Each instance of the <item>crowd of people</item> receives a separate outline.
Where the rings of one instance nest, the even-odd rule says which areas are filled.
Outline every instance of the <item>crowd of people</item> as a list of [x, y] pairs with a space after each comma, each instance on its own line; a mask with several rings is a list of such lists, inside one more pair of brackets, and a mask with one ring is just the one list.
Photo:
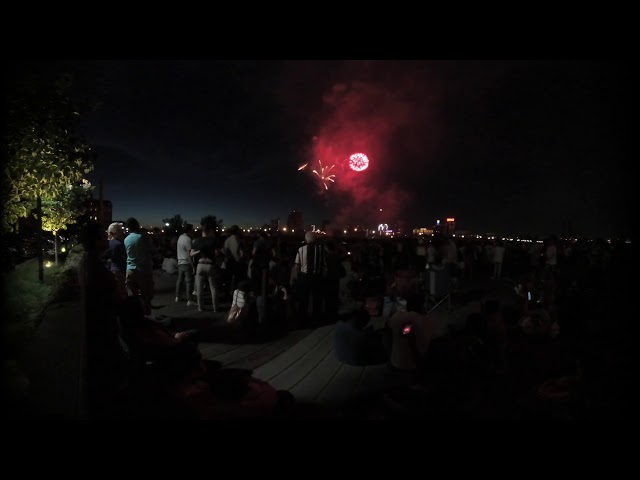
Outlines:
[[[426, 417], [525, 418], [534, 415], [576, 417], [590, 410], [587, 404], [600, 394], [600, 406], [608, 402], [594, 380], [606, 368], [611, 348], [592, 343], [603, 330], [613, 333], [623, 326], [615, 321], [618, 306], [625, 300], [631, 247], [623, 243], [568, 241], [551, 237], [542, 242], [512, 242], [464, 239], [441, 235], [427, 239], [405, 238], [334, 238], [307, 231], [303, 239], [289, 235], [244, 235], [236, 225], [219, 235], [215, 225], [183, 225], [182, 231], [169, 235], [147, 234], [133, 217], [123, 225], [113, 224], [108, 227], [108, 248], [95, 247], [100, 235], [94, 235], [94, 272], [101, 267], [108, 272], [110, 308], [100, 308], [100, 317], [113, 316], [115, 328], [98, 330], [103, 343], [111, 337], [112, 352], [122, 352], [141, 369], [155, 384], [154, 398], [170, 399], [194, 418], [235, 417], [277, 411], [285, 395], [249, 375], [244, 377], [242, 391], [254, 400], [243, 403], [242, 395], [230, 403], [216, 386], [226, 381], [215, 366], [201, 360], [197, 348], [197, 332], [175, 332], [152, 317], [153, 269], [176, 270], [175, 302], [186, 302], [186, 307], [223, 314], [233, 328], [289, 329], [337, 322], [335, 351], [339, 361], [354, 365], [387, 363], [391, 368], [415, 373], [415, 388], [391, 392], [384, 398], [394, 410]], [[446, 294], [454, 296], [470, 285], [482, 284], [510, 290], [510, 298], [482, 297], [481, 310], [470, 315], [463, 330], [436, 337], [427, 311], [435, 293], [431, 272], [446, 272]], [[384, 317], [383, 329], [372, 328], [370, 317]], [[112, 378], [100, 361], [96, 368]], [[141, 393], [139, 388], [129, 388], [126, 394]]]

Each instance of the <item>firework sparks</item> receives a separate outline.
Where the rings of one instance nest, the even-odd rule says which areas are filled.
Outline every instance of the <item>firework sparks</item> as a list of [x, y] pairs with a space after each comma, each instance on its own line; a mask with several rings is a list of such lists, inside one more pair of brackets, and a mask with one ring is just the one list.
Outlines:
[[306, 168], [308, 164], [309, 163], [306, 163], [302, 165], [298, 168], [298, 171], [300, 171]]
[[328, 174], [333, 169], [335, 165], [332, 165], [328, 167], [323, 167], [320, 160], [318, 161], [319, 167], [319, 171], [314, 169], [312, 172], [319, 177], [323, 184], [326, 190], [328, 190], [328, 184], [325, 182], [329, 181], [335, 183], [335, 174]]
[[366, 170], [369, 164], [369, 160], [367, 156], [363, 153], [353, 153], [349, 158], [349, 166], [352, 170], [357, 171], [361, 171]]

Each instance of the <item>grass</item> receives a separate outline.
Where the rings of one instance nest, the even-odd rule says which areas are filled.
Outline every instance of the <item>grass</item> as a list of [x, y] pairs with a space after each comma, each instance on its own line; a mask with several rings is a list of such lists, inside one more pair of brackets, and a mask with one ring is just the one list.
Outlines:
[[38, 259], [30, 259], [18, 265], [11, 271], [2, 274], [3, 316], [3, 337], [5, 341], [5, 347], [3, 353], [4, 358], [11, 358], [26, 347], [34, 335], [43, 311], [61, 289], [61, 282], [67, 282], [70, 277], [66, 271], [77, 266], [79, 255], [70, 255], [65, 264], [53, 265], [44, 269], [44, 283], [40, 282], [38, 276]]

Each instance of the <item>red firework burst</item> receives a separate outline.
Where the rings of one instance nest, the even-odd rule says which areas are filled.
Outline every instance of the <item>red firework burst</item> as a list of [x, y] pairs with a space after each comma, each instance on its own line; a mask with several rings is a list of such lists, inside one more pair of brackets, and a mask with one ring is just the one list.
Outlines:
[[349, 166], [352, 170], [357, 171], [362, 171], [367, 168], [369, 164], [369, 160], [367, 156], [363, 153], [353, 153], [349, 158]]

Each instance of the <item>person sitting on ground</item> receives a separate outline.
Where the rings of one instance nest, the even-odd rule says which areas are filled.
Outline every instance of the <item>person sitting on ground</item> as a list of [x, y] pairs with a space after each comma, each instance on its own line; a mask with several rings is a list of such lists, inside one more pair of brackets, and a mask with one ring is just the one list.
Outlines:
[[509, 382], [512, 386], [516, 395], [522, 400], [531, 400], [531, 392], [538, 390], [541, 397], [557, 388], [561, 391], [566, 385], [573, 384], [566, 379], [579, 379], [580, 375], [576, 360], [558, 339], [554, 337], [555, 323], [544, 309], [539, 308], [528, 312], [519, 322], [520, 329], [510, 338], [508, 351], [509, 357]]
[[423, 313], [424, 311], [422, 297], [418, 295], [407, 298], [407, 311], [399, 311], [392, 315], [387, 322], [391, 335], [391, 342], [390, 363], [392, 367], [402, 370], [415, 370], [427, 351], [434, 333], [433, 320]]
[[120, 308], [119, 316], [121, 336], [128, 350], [131, 359], [156, 365], [160, 370], [179, 374], [188, 372], [192, 368], [202, 359], [197, 345], [198, 341], [198, 330], [175, 332], [165, 325], [146, 315], [139, 298], [135, 297], [129, 297]]
[[170, 275], [177, 274], [178, 270], [178, 267], [177, 258], [167, 257], [163, 260], [162, 266], [162, 270], [166, 272], [166, 273]]
[[233, 292], [232, 297], [232, 301], [229, 313], [227, 317], [227, 322], [237, 327], [243, 326], [250, 317], [252, 313], [251, 310], [254, 306], [253, 297], [251, 290], [251, 284], [249, 279], [245, 278], [238, 282], [238, 287]]
[[192, 376], [177, 386], [175, 392], [177, 398], [187, 406], [197, 419], [204, 420], [219, 420], [265, 418], [276, 415], [292, 405], [294, 401], [293, 396], [287, 391], [277, 390], [270, 384], [251, 375], [251, 371], [236, 369], [217, 369], [209, 367], [209, 362], [204, 362], [201, 370], [193, 372]]
[[337, 322], [335, 330], [335, 348], [336, 358], [341, 362], [350, 365], [360, 366], [382, 364], [388, 361], [389, 357], [383, 343], [383, 334], [382, 330], [375, 330], [368, 324], [370, 319], [368, 312], [361, 308], [349, 316], [344, 318]]

